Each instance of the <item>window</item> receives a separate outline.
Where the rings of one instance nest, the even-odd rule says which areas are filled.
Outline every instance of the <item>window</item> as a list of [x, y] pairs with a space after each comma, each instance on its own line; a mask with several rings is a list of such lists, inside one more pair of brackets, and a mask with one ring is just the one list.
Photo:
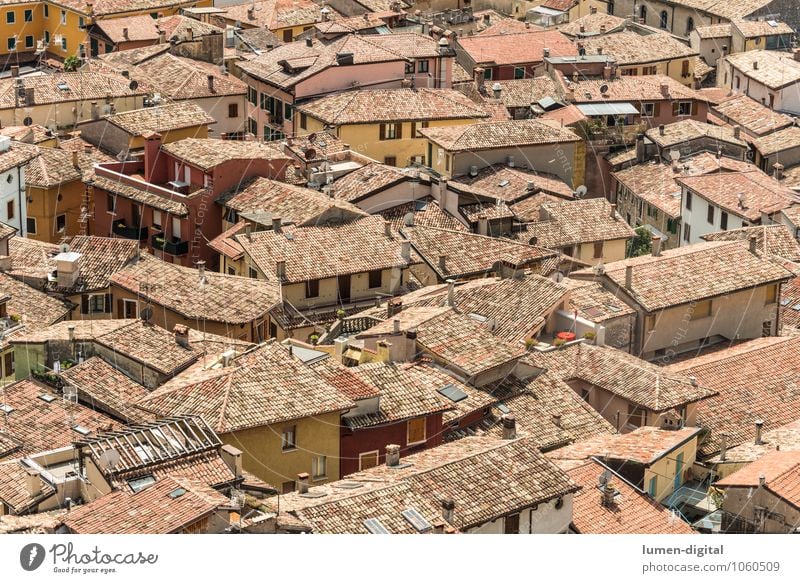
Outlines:
[[43, 5], [44, 11], [43, 13], [45, 18], [48, 18], [49, 16], [49, 6], [46, 4]]
[[504, 524], [504, 534], [519, 534], [520, 522], [520, 514], [516, 513], [505, 517]]
[[230, 275], [237, 275], [237, 273], [235, 267], [231, 266], [228, 266], [227, 269], [227, 274]]
[[640, 5], [640, 12], [639, 16], [642, 23], [646, 23], [647, 9], [648, 8], [644, 5]]
[[136, 319], [138, 316], [138, 304], [136, 300], [132, 300], [124, 299], [122, 307], [123, 311], [122, 317], [125, 319]]
[[419, 60], [417, 66], [417, 72], [420, 73], [427, 73], [429, 70], [429, 61], [427, 60]]
[[714, 212], [715, 208], [709, 204], [707, 207], [707, 222], [712, 225], [714, 224]]
[[162, 229], [162, 215], [161, 211], [157, 210], [153, 210], [153, 216], [152, 223], [154, 228], [160, 230]]
[[15, 372], [15, 366], [14, 351], [8, 352], [4, 355], [5, 376], [9, 376]]
[[386, 156], [384, 159], [384, 164], [388, 166], [397, 166], [397, 161], [395, 156]]
[[282, 492], [283, 494], [287, 494], [293, 492], [295, 489], [295, 481], [291, 480], [293, 481], [287, 481], [282, 484]]
[[16, 37], [9, 37], [7, 40], [7, 47], [9, 51], [12, 51], [16, 49]]
[[419, 129], [424, 129], [429, 127], [429, 121], [425, 121], [418, 123], [412, 123], [412, 136], [415, 138], [421, 138], [422, 134], [420, 133]]
[[656, 314], [647, 314], [645, 321], [645, 331], [648, 332], [653, 331], [656, 325]]
[[33, 12], [31, 9], [27, 9], [25, 10], [24, 11], [24, 22], [32, 22], [33, 20]]
[[685, 194], [685, 206], [687, 210], [691, 210], [692, 208], [692, 193], [688, 191]]
[[359, 455], [359, 470], [365, 470], [377, 466], [379, 461], [379, 454], [378, 450], [373, 450], [375, 451], [366, 452]]
[[239, 116], [238, 109], [238, 104], [236, 103], [232, 103], [228, 105], [228, 117], [231, 118], [235, 118]]
[[28, 217], [26, 221], [26, 227], [27, 233], [32, 234], [36, 234], [37, 230], [36, 219], [31, 217]]
[[641, 113], [642, 117], [655, 117], [655, 103], [643, 103]]
[[319, 296], [319, 279], [314, 279], [312, 280], [307, 280], [305, 283], [305, 298], [314, 298]]
[[601, 259], [603, 256], [604, 241], [599, 241], [594, 243], [594, 251], [593, 258], [596, 259]]
[[369, 280], [369, 289], [380, 288], [382, 285], [382, 274], [383, 274], [382, 270], [378, 269], [379, 270], [374, 270], [369, 272], [368, 276]]
[[450, 170], [450, 157], [449, 155], [445, 155], [445, 171], [449, 172]]
[[6, 12], [6, 20], [7, 24], [14, 24], [15, 22], [15, 12], [11, 11], [7, 11], [9, 12]]
[[9, 220], [14, 219], [15, 215], [15, 208], [14, 201], [10, 199], [7, 203], [7, 219]]
[[685, 59], [682, 63], [682, 69], [681, 76], [685, 78], [690, 76], [690, 61]]
[[648, 488], [648, 493], [652, 498], [656, 498], [657, 486], [657, 476], [654, 476], [650, 478]]
[[692, 17], [687, 18], [686, 27], [686, 36], [688, 36], [694, 29], [694, 21]]
[[493, 76], [493, 74], [492, 69], [486, 69], [484, 72], [484, 79], [487, 80], [492, 80]]
[[258, 97], [258, 92], [253, 88], [248, 86], [247, 94], [247, 98], [248, 102], [254, 105], [257, 105]]
[[289, 426], [291, 427], [284, 428], [282, 432], [282, 450], [285, 451], [289, 450], [293, 450], [297, 448], [296, 441], [296, 426]]
[[764, 321], [762, 324], [762, 337], [768, 337], [772, 336], [772, 322], [770, 321]]
[[293, 107], [292, 105], [288, 103], [284, 103], [284, 119], [287, 120], [291, 121], [293, 114]]
[[381, 140], [387, 140], [402, 139], [402, 124], [398, 123], [389, 123], [387, 124], [380, 124], [379, 135]]
[[405, 63], [405, 74], [413, 74], [414, 72], [414, 63], [415, 62], [411, 61]]
[[720, 226], [721, 230], [727, 230], [728, 226], [728, 213], [723, 211], [722, 213], [721, 211], [721, 219]]
[[78, 21], [79, 30], [80, 29], [84, 29], [85, 27], [85, 21], [83, 16], [79, 16]]
[[292, 42], [293, 39], [292, 30], [290, 29], [283, 31], [283, 42]]
[[668, 232], [674, 235], [678, 233], [678, 228], [679, 222], [677, 219], [673, 219], [669, 218], [671, 219], [667, 219], [667, 228]]
[[110, 193], [108, 194], [107, 195], [107, 212], [114, 213], [116, 212], [116, 196]]
[[667, 29], [668, 27], [668, 14], [665, 10], [660, 12], [660, 21], [659, 25], [661, 29]]
[[307, 115], [304, 113], [300, 113], [300, 128], [303, 129], [307, 129]]
[[56, 216], [56, 232], [60, 233], [64, 232], [66, 227], [66, 214], [61, 214]]
[[67, 49], [67, 41], [66, 37], [62, 37], [61, 44], [61, 46], [62, 50], [66, 51]]
[[645, 410], [635, 405], [628, 403], [628, 424], [637, 427], [643, 427], [645, 420]]
[[179, 242], [182, 236], [181, 229], [181, 221], [179, 217], [172, 217], [172, 237], [174, 242]]
[[766, 299], [765, 304], [768, 305], [776, 303], [777, 299], [777, 295], [778, 285], [769, 285], [766, 290]]
[[258, 131], [258, 126], [256, 120], [252, 119], [253, 118], [248, 117], [247, 122], [247, 129], [248, 133], [255, 135], [257, 135]]
[[67, 14], [65, 10], [61, 10], [60, 15], [60, 24], [64, 25], [66, 24], [66, 20]]
[[26, 48], [30, 48], [34, 47], [35, 40], [33, 35], [27, 35], [25, 38], [25, 46]]
[[311, 474], [313, 479], [318, 480], [327, 477], [327, 456], [315, 456], [312, 461], [312, 470]]
[[421, 417], [419, 418], [412, 419], [407, 422], [407, 445], [412, 445], [424, 442], [426, 439], [426, 417]]
[[525, 77], [525, 69], [520, 67], [515, 67], [514, 70], [514, 79], [524, 79]]
[[696, 320], [712, 316], [712, 300], [702, 300], [694, 304], [691, 311], [691, 320]]
[[[50, 36], [49, 31], [45, 30], [44, 33], [44, 40], [45, 44], [49, 44], [50, 40]], [[46, 8], [46, 5], [45, 6]]]
[[97, 294], [89, 296], [89, 309], [91, 313], [102, 313], [106, 311], [105, 294]]
[[249, 278], [253, 279], [257, 279], [258, 277], [258, 272], [255, 268], [251, 267], [248, 267], [248, 274]]
[[681, 101], [673, 103], [673, 116], [688, 116], [692, 115], [693, 109], [693, 102], [689, 101]]

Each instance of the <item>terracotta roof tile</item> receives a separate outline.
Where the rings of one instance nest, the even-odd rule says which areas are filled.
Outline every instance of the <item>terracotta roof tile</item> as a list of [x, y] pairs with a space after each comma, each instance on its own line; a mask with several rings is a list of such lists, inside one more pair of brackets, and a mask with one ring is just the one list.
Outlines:
[[142, 182], [140, 186], [95, 175], [88, 181], [93, 187], [155, 208], [170, 214], [182, 217], [188, 215], [188, 208], [185, 203], [180, 201], [181, 195], [173, 193], [168, 197], [160, 191], [151, 190], [148, 183]]
[[798, 420], [762, 433], [761, 444], [756, 444], [753, 440], [744, 442], [736, 446], [726, 449], [726, 454], [724, 462], [718, 454], [708, 460], [708, 463], [726, 463], [738, 464], [755, 461], [767, 453], [773, 451], [800, 451], [800, 420]]
[[600, 33], [611, 33], [618, 29], [624, 28], [627, 19], [601, 12], [597, 12], [592, 14], [588, 14], [579, 18], [572, 20], [567, 24], [556, 27], [562, 33], [572, 37], [578, 37]]
[[731, 23], [724, 23], [697, 27], [696, 30], [700, 38], [703, 39], [726, 38], [731, 36]]
[[[778, 21], [754, 20], [734, 19], [731, 24], [743, 37], [748, 38], [777, 35], [794, 35], [794, 30], [790, 25], [784, 22]], [[774, 26], [769, 22], [775, 22]]]
[[577, 56], [577, 48], [567, 37], [556, 31], [526, 31], [512, 34], [480, 35], [460, 37], [457, 42], [461, 50], [467, 54], [479, 67], [485, 65], [492, 66], [543, 62], [543, 48], [550, 48], [550, 56]]
[[420, 134], [451, 152], [483, 150], [497, 148], [505, 148], [514, 146], [549, 145], [560, 143], [577, 142], [582, 140], [577, 135], [567, 129], [555, 128], [536, 120], [511, 120], [513, 121], [481, 123], [459, 126], [420, 129]]
[[[82, 72], [59, 73], [37, 76], [30, 76], [22, 78], [26, 88], [33, 89], [34, 99], [36, 105], [98, 100], [104, 102], [109, 98], [133, 97], [137, 96], [142, 98], [148, 94], [144, 88], [130, 89], [130, 80], [117, 73], [105, 71], [80, 71]], [[0, 109], [14, 108], [18, 102], [15, 92], [15, 84], [18, 79], [10, 78], [0, 80]]]
[[35, 509], [37, 503], [53, 495], [56, 491], [50, 483], [40, 479], [41, 491], [38, 495], [32, 497], [27, 486], [28, 471], [26, 466], [19, 460], [0, 463], [0, 501], [9, 507], [12, 514], [24, 514], [31, 508]]
[[[589, 79], [571, 83], [569, 87], [574, 90], [574, 103], [591, 103], [601, 100], [608, 102], [616, 102], [621, 101], [638, 103], [645, 101], [670, 101], [676, 99], [689, 99], [701, 101], [707, 101], [707, 97], [701, 92], [692, 89], [665, 75], [647, 75], [643, 76], [621, 76], [609, 81], [605, 80]], [[662, 92], [662, 85], [667, 85], [668, 98]], [[608, 88], [604, 94], [600, 90], [604, 85]]]
[[724, 118], [728, 123], [740, 125], [747, 131], [758, 137], [793, 125], [793, 120], [789, 116], [776, 112], [744, 94], [735, 94], [714, 106], [713, 110]]
[[800, 261], [800, 244], [789, 229], [783, 224], [754, 226], [704, 235], [702, 238], [708, 241], [740, 241], [748, 243], [752, 236], [756, 238], [757, 252], [785, 260]]
[[[762, 84], [771, 89], [779, 89], [791, 85], [800, 81], [800, 64], [793, 59], [790, 53], [760, 50], [755, 50], [728, 55], [724, 58], [730, 65], [758, 83]], [[754, 63], [758, 63], [758, 69], [754, 68]]]
[[629, 31], [584, 38], [582, 42], [588, 54], [597, 54], [599, 48], [605, 54], [615, 58], [617, 66], [625, 66], [652, 63], [690, 57], [696, 55], [696, 51], [666, 33], [659, 33], [644, 35]]
[[555, 195], [563, 199], [573, 199], [573, 192], [570, 186], [555, 175], [519, 168], [500, 165], [492, 165], [478, 170], [474, 177], [469, 174], [454, 178], [448, 182], [449, 188], [458, 192], [476, 195], [476, 202], [480, 200], [479, 196], [485, 196], [510, 203], [515, 203], [535, 193], [541, 192]]
[[800, 147], [800, 127], [792, 125], [791, 126], [758, 138], [753, 141], [754, 147], [764, 156], [769, 156], [787, 150]]
[[411, 176], [400, 169], [375, 162], [363, 166], [345, 175], [334, 182], [331, 187], [331, 193], [337, 199], [344, 200], [348, 202], [355, 203], [367, 197], [378, 193], [395, 185], [412, 180]]
[[255, 2], [249, 1], [241, 3], [224, 6], [226, 20], [241, 22], [243, 26], [248, 27], [267, 28], [271, 30], [276, 30], [288, 27], [313, 24], [320, 20], [320, 7], [310, 0], [260, 0]]
[[232, 140], [187, 138], [163, 145], [162, 150], [177, 158], [182, 160], [205, 171], [231, 160], [264, 159], [271, 160], [287, 158], [285, 154], [275, 146], [266, 143]]
[[559, 91], [554, 81], [548, 76], [543, 75], [535, 78], [498, 81], [501, 87], [500, 100], [506, 108], [526, 108], [537, 102], [545, 97], [558, 97]]
[[378, 212], [386, 221], [392, 222], [392, 230], [397, 231], [407, 226], [406, 218], [409, 213], [413, 214], [413, 224], [425, 227], [434, 227], [459, 231], [469, 231], [468, 227], [449, 213], [441, 209], [439, 202], [429, 197], [405, 203]]
[[669, 430], [648, 426], [644, 426], [624, 434], [602, 434], [550, 452], [546, 454], [553, 459], [586, 459], [595, 456], [605, 459], [623, 460], [649, 466], [661, 459], [685, 443], [697, 437], [701, 429], [696, 427]]
[[78, 261], [79, 276], [76, 285], [71, 288], [61, 288], [56, 281], [48, 284], [48, 290], [72, 293], [106, 289], [109, 285], [112, 275], [124, 267], [136, 261], [139, 251], [138, 242], [126, 239], [90, 236], [76, 236], [69, 242], [69, 251], [80, 254]]
[[0, 298], [7, 298], [6, 310], [9, 317], [14, 316], [19, 317], [18, 323], [11, 319], [0, 319], [0, 329], [3, 333], [0, 339], [0, 349], [5, 349], [9, 340], [17, 336], [43, 329], [64, 318], [69, 314], [69, 309], [63, 302], [11, 277], [4, 273], [0, 273]]
[[194, 102], [186, 101], [151, 107], [110, 115], [105, 118], [108, 122], [119, 127], [133, 136], [142, 136], [149, 132], [163, 133], [174, 130], [198, 126], [202, 126], [214, 123], [216, 121]]

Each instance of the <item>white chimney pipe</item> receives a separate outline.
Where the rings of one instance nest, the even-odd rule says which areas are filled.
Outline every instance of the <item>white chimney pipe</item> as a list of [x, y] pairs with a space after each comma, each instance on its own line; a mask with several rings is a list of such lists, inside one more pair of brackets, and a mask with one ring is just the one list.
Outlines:
[[400, 465], [400, 446], [395, 444], [390, 444], [386, 446], [386, 465], [390, 467], [394, 467]]

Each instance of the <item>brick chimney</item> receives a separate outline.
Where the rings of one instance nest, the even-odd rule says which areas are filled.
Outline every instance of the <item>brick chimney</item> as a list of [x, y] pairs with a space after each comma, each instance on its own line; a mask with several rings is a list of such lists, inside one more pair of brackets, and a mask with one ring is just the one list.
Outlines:
[[26, 468], [26, 488], [28, 495], [32, 498], [38, 497], [42, 491], [42, 486], [40, 474], [38, 471], [31, 468]]
[[395, 444], [386, 445], [386, 465], [389, 467], [397, 467], [400, 463], [400, 446]]
[[749, 237], [749, 248], [750, 252], [754, 255], [757, 255], [757, 238], [754, 234]]
[[773, 165], [774, 173], [774, 178], [779, 181], [783, 179], [784, 175], [784, 169], [785, 169], [784, 165], [780, 163], [777, 163]]
[[242, 452], [238, 449], [228, 444], [224, 444], [220, 450], [220, 454], [223, 460], [228, 466], [234, 474], [237, 479], [242, 477]]
[[670, 96], [670, 86], [668, 82], [661, 82], [660, 87], [661, 95], [665, 98], [669, 98]]
[[162, 143], [162, 136], [155, 132], [151, 132], [143, 136], [145, 140], [144, 157], [144, 177], [146, 182], [157, 184], [166, 182], [167, 175], [165, 163], [159, 160], [159, 156]]
[[485, 70], [480, 67], [476, 67], [473, 71], [473, 76], [476, 87], [480, 93], [484, 88], [484, 84], [485, 80], [484, 78]]
[[272, 230], [276, 233], [281, 233], [282, 231], [282, 218], [279, 216], [273, 216], [272, 219]]
[[441, 500], [442, 514], [442, 518], [448, 523], [452, 524], [454, 519], [455, 501], [449, 498], [445, 498]]
[[651, 241], [651, 251], [653, 257], [659, 257], [661, 254], [661, 248], [662, 242], [661, 237], [657, 235], [653, 235]]
[[729, 435], [726, 431], [720, 434], [720, 452], [719, 457], [722, 462], [726, 461], [727, 454], [728, 440]]
[[517, 435], [516, 430], [516, 421], [514, 415], [508, 414], [502, 416], [501, 420], [502, 426], [502, 439], [507, 440], [516, 439]]
[[438, 257], [438, 265], [439, 269], [442, 273], [446, 273], [447, 271], [447, 255], [441, 253]]
[[665, 125], [662, 124], [658, 126], [659, 134], [659, 135], [664, 136], [665, 134]]
[[310, 482], [310, 478], [309, 474], [304, 472], [297, 474], [297, 489], [300, 494], [304, 494], [308, 493], [309, 489]]
[[208, 91], [211, 93], [215, 93], [214, 79], [214, 75], [210, 74], [207, 75], [207, 79]]
[[614, 504], [615, 490], [610, 481], [603, 488], [601, 501], [602, 505], [608, 508], [612, 507]]
[[754, 441], [755, 445], [762, 445], [763, 443], [762, 437], [762, 433], [764, 421], [760, 419], [755, 422], [755, 439]]
[[127, 27], [123, 27], [122, 32], [123, 37], [125, 41], [129, 40], [129, 30]]
[[625, 288], [630, 291], [632, 288], [633, 266], [627, 264], [625, 274]]
[[180, 324], [176, 324], [173, 329], [173, 333], [177, 344], [185, 348], [189, 348], [189, 329], [187, 326]]

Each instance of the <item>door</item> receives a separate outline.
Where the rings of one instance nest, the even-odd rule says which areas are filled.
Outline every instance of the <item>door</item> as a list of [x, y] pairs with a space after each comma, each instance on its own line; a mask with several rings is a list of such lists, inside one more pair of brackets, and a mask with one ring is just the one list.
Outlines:
[[683, 469], [683, 460], [684, 456], [683, 453], [679, 453], [676, 458], [676, 467], [673, 487], [674, 491], [678, 489], [681, 485]]
[[342, 275], [338, 276], [337, 281], [338, 288], [339, 302], [342, 303], [349, 302], [351, 297], [351, 278], [349, 274], [347, 275]]

